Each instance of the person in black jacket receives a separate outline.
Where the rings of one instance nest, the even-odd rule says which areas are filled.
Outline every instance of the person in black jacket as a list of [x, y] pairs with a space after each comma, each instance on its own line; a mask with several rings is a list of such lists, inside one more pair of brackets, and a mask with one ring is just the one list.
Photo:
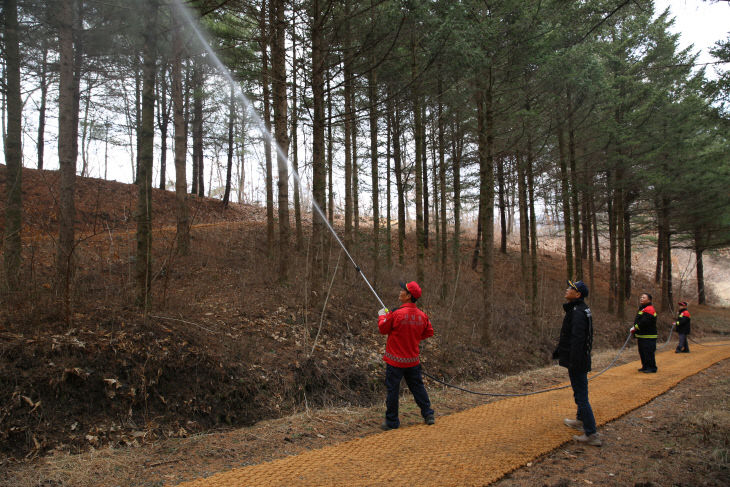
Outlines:
[[678, 334], [679, 340], [675, 353], [689, 353], [687, 337], [690, 333], [690, 324], [691, 320], [689, 311], [687, 309], [688, 303], [683, 301], [678, 303], [679, 308], [678, 311], [678, 317], [676, 323], [676, 330]]
[[584, 434], [573, 436], [576, 441], [594, 446], [601, 446], [602, 442], [597, 432], [594, 415], [588, 397], [588, 385], [587, 374], [591, 369], [591, 355], [593, 336], [593, 328], [591, 311], [583, 299], [589, 295], [588, 287], [581, 281], [568, 281], [568, 286], [565, 292], [565, 298], [566, 302], [563, 306], [565, 314], [560, 333], [559, 343], [553, 354], [553, 359], [559, 359], [559, 365], [567, 367], [575, 402], [577, 406], [576, 420], [564, 418], [564, 424], [578, 430], [582, 430]]
[[634, 325], [630, 330], [633, 335], [637, 340], [638, 344], [638, 349], [642, 366], [638, 371], [644, 373], [657, 373], [657, 367], [655, 357], [657, 337], [657, 314], [655, 309], [652, 304], [652, 296], [648, 293], [642, 293], [639, 298], [639, 308], [635, 318]]

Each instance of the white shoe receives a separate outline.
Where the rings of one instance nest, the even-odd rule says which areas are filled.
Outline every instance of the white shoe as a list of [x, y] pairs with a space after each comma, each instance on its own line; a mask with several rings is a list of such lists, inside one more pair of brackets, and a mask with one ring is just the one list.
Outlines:
[[600, 438], [597, 433], [589, 435], [585, 435], [585, 434], [578, 436], [577, 435], [573, 437], [575, 441], [589, 445], [594, 446], [601, 446], [602, 442]]
[[579, 420], [575, 419], [564, 418], [564, 423], [565, 425], [580, 431], [584, 431], [583, 424], [583, 422]]

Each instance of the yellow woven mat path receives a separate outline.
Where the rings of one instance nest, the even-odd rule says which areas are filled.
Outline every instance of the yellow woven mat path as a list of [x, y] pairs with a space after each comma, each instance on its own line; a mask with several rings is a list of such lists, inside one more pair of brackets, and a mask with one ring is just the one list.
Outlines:
[[[571, 439], [576, 432], [562, 424], [563, 417], [574, 417], [575, 408], [570, 387], [565, 389], [529, 396], [504, 399], [448, 416], [438, 417], [435, 426], [408, 426], [270, 462], [220, 473], [210, 477], [180, 484], [185, 487], [307, 486], [482, 486], [490, 483], [541, 455], [549, 452]], [[599, 426], [643, 405], [685, 379], [730, 356], [730, 346], [694, 346], [691, 354], [675, 354], [671, 349], [657, 354], [658, 374], [637, 373], [638, 361], [611, 369], [589, 384], [589, 397]], [[637, 354], [634, 348], [623, 353]], [[412, 401], [410, 395], [400, 400]]]

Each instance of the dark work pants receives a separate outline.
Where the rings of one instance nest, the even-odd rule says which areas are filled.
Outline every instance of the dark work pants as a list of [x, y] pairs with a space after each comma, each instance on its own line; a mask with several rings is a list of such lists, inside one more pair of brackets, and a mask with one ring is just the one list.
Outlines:
[[399, 427], [400, 423], [398, 414], [399, 392], [401, 380], [405, 378], [406, 383], [421, 411], [423, 418], [435, 414], [431, 407], [429, 397], [422, 380], [421, 369], [421, 365], [405, 368], [400, 368], [387, 364], [385, 381], [387, 390], [386, 405], [386, 422], [389, 427], [394, 428]]
[[657, 371], [657, 366], [655, 360], [656, 343], [657, 339], [655, 338], [637, 338], [639, 353], [643, 369], [651, 371]]
[[569, 376], [577, 409], [576, 419], [583, 422], [583, 428], [586, 435], [590, 435], [596, 433], [596, 424], [595, 419], [588, 397], [588, 387], [587, 372], [577, 372], [569, 369]]
[[687, 338], [687, 334], [679, 333], [678, 332], [679, 341], [676, 350], [682, 352], [689, 352], [688, 342]]

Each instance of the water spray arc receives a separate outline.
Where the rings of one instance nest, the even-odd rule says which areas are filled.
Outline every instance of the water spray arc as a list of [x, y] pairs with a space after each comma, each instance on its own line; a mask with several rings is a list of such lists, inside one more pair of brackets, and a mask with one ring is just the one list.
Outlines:
[[[188, 7], [182, 4], [182, 0], [173, 0], [172, 4], [187, 25], [195, 34], [201, 46], [220, 74], [224, 76], [233, 89], [235, 95], [243, 104], [246, 110], [252, 117], [267, 142], [275, 147], [277, 154], [285, 161], [293, 176], [302, 188], [301, 179], [291, 163], [287, 154], [283, 151], [267, 128], [250, 101], [235, 81], [229, 69], [225, 66], [212, 48], [210, 43], [198, 25]], [[341, 247], [357, 272], [362, 278], [383, 309], [386, 307], [379, 296], [331, 225], [314, 197], [310, 193], [313, 210], [322, 220]]]

